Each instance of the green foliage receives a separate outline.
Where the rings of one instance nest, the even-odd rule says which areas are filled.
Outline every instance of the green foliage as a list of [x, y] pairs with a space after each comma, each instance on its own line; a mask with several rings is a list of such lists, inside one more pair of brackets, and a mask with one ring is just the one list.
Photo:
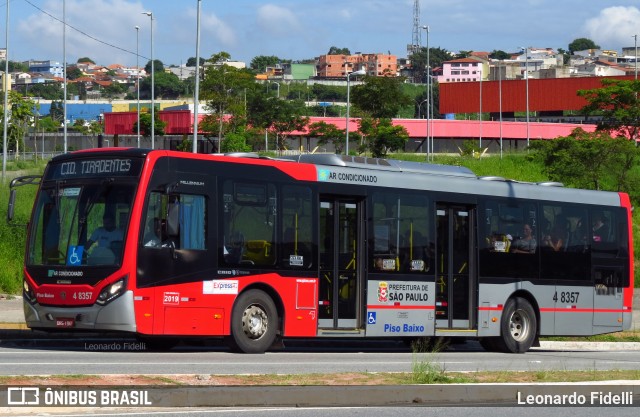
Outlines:
[[[153, 68], [154, 72], [158, 73], [159, 72], [164, 72], [164, 65], [162, 61], [154, 58], [153, 63]], [[151, 75], [151, 60], [149, 60], [145, 66], [145, 70], [147, 74]]]
[[249, 152], [253, 149], [247, 143], [247, 137], [245, 132], [231, 132], [226, 135], [225, 139], [221, 142], [221, 152], [225, 153], [230, 152]]
[[624, 138], [613, 138], [603, 131], [589, 133], [579, 128], [574, 130], [570, 136], [557, 138], [551, 141], [535, 141], [531, 143], [532, 157], [538, 160], [551, 180], [561, 182], [573, 187], [599, 190], [603, 189], [628, 192], [637, 202], [640, 178], [633, 169], [638, 164], [639, 152], [632, 142]]
[[[189, 57], [185, 65], [187, 67], [195, 67], [196, 65], [196, 57]], [[204, 58], [200, 57], [200, 64], [202, 67], [206, 61]]]
[[[22, 286], [22, 277], [24, 254], [26, 239], [26, 230], [25, 226], [28, 221], [34, 202], [37, 186], [25, 186], [19, 188], [16, 196], [15, 207], [14, 225], [10, 225], [3, 219], [0, 223], [0, 261], [3, 266], [0, 270], [0, 293], [13, 294], [20, 294]], [[42, 162], [37, 164], [30, 162], [22, 161], [19, 168], [15, 163], [8, 166], [8, 174], [11, 179], [11, 170], [16, 169], [24, 170], [26, 175], [40, 175], [44, 167]], [[9, 187], [5, 184], [0, 190], [0, 206], [5, 214], [8, 205]]]
[[501, 50], [493, 50], [489, 55], [490, 60], [491, 59], [500, 60], [511, 59], [511, 54]]
[[[140, 113], [140, 134], [147, 138], [151, 136], [151, 113]], [[155, 122], [154, 131], [154, 135], [161, 136], [165, 135], [165, 129], [167, 122], [160, 120], [157, 110], [154, 113]], [[132, 131], [137, 132], [137, 121], [133, 123]]]
[[281, 62], [281, 59], [276, 56], [256, 56], [251, 60], [250, 64], [250, 68], [254, 70], [259, 73], [264, 73], [267, 67], [274, 67]]
[[331, 46], [327, 54], [328, 55], [351, 55], [349, 48], [340, 48], [335, 46]]
[[56, 82], [45, 82], [47, 83], [30, 84], [28, 87], [28, 94], [24, 94], [33, 97], [40, 97], [46, 100], [63, 100], [63, 91], [60, 87], [60, 83]]
[[575, 53], [577, 51], [581, 51], [591, 49], [600, 49], [600, 46], [590, 39], [586, 38], [577, 38], [568, 45], [568, 48], [571, 54]]
[[71, 68], [67, 68], [66, 75], [68, 80], [75, 80], [83, 76], [84, 75], [82, 71], [79, 68], [75, 67], [69, 67]]
[[[160, 72], [156, 71], [154, 78], [154, 92], [155, 98], [174, 99], [180, 96], [183, 92], [185, 87], [177, 75], [173, 74], [174, 73]], [[150, 97], [151, 83], [151, 76], [141, 80], [140, 87], [141, 92], [148, 92]]]
[[[24, 98], [16, 91], [9, 91], [8, 98], [8, 102], [9, 106], [7, 114], [9, 118], [7, 126], [7, 148], [14, 149], [17, 155], [20, 151], [24, 150], [24, 137], [35, 116], [34, 110], [39, 107], [34, 101]], [[0, 124], [4, 124], [4, 105], [0, 105]]]
[[322, 121], [314, 123], [309, 126], [309, 136], [314, 137], [318, 137], [318, 144], [321, 145], [331, 144], [334, 146], [336, 154], [342, 154], [345, 144], [346, 130], [337, 128], [335, 125], [326, 123]]
[[94, 64], [95, 66], [95, 63], [91, 58], [87, 57], [82, 57], [77, 60], [78, 65], [79, 64], [81, 63], [90, 64]]
[[351, 103], [359, 109], [374, 118], [391, 118], [396, 117], [401, 107], [414, 104], [412, 98], [403, 92], [402, 87], [404, 81], [404, 77], [376, 77], [364, 76], [364, 84], [351, 87]]
[[254, 74], [248, 69], [239, 69], [226, 64], [230, 57], [225, 51], [211, 56], [208, 62], [215, 64], [205, 67], [204, 78], [200, 84], [200, 99], [206, 102], [211, 113], [202, 127], [208, 137], [213, 136], [223, 137], [225, 133], [224, 129], [228, 124], [232, 130], [239, 125], [246, 124], [245, 120], [249, 98], [261, 90], [260, 85], [255, 83]]
[[640, 92], [640, 81], [634, 80], [621, 80], [605, 78], [601, 82], [603, 87], [591, 90], [582, 90], [578, 91], [578, 95], [585, 98], [588, 103], [581, 111], [587, 115], [594, 114], [598, 114], [602, 116], [602, 120], [598, 122], [598, 130], [604, 131], [608, 132], [611, 136], [622, 136], [628, 139], [637, 139], [640, 132], [640, 100], [638, 96]]
[[[421, 48], [418, 52], [410, 55], [409, 58], [415, 71], [421, 71], [421, 82], [425, 83], [427, 74], [427, 48]], [[444, 61], [448, 61], [452, 59], [451, 53], [445, 49], [429, 47], [429, 64], [432, 69], [441, 66]]]
[[399, 149], [403, 148], [409, 137], [409, 134], [403, 126], [394, 126], [391, 119], [373, 119], [364, 117], [360, 120], [359, 133], [365, 138], [366, 148], [373, 157], [385, 157], [388, 152], [393, 152]]

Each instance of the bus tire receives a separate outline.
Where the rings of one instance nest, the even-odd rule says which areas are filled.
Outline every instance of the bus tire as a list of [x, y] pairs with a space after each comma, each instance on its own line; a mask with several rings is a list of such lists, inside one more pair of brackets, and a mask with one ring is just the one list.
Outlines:
[[271, 347], [274, 342], [277, 332], [277, 326], [278, 320], [276, 307], [271, 297], [261, 290], [254, 289], [245, 292], [240, 295], [236, 301], [232, 312], [231, 323], [232, 346], [239, 351], [246, 353], [263, 353]]
[[535, 312], [532, 306], [526, 299], [519, 297], [515, 297], [508, 300], [502, 314], [501, 323], [501, 336], [496, 342], [496, 346], [502, 351], [508, 353], [524, 353], [529, 350], [536, 338], [537, 328], [537, 321]]
[[485, 337], [479, 339], [479, 342], [481, 346], [485, 351], [490, 352], [500, 352], [501, 350], [499, 346], [499, 337]]

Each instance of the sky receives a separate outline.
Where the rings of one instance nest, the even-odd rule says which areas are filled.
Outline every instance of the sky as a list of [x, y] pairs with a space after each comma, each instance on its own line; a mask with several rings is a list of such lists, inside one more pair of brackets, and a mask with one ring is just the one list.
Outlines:
[[[185, 64], [188, 58], [196, 56], [197, 8], [200, 3], [200, 56], [205, 58], [222, 51], [228, 52], [232, 59], [249, 63], [254, 57], [262, 55], [294, 60], [311, 59], [328, 52], [331, 47], [347, 48], [353, 53], [389, 53], [406, 58], [406, 48], [413, 40], [414, 0], [261, 0], [29, 0], [9, 0], [9, 59], [13, 61], [40, 60], [63, 61], [63, 46], [66, 45], [66, 62], [71, 63], [82, 57], [89, 57], [99, 64], [145, 65], [150, 57], [153, 43], [153, 57], [162, 61], [165, 66]], [[420, 0], [420, 24], [429, 26], [429, 46], [452, 51], [518, 51], [523, 47], [565, 49], [576, 38], [589, 38], [603, 49], [621, 51], [622, 47], [635, 47], [634, 35], [640, 34], [640, 0]], [[0, 0], [0, 49], [6, 46], [6, 0]], [[151, 42], [151, 18], [143, 12], [153, 12], [153, 42]], [[427, 36], [425, 29], [420, 33], [422, 46], [426, 46]], [[63, 37], [63, 20], [68, 24]], [[67, 6], [63, 19], [63, 3]]]

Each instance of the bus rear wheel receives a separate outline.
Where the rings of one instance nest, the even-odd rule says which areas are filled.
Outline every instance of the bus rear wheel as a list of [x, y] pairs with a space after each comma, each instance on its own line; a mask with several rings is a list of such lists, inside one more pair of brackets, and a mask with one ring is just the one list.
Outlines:
[[254, 289], [245, 292], [239, 296], [233, 308], [231, 322], [232, 344], [234, 349], [245, 353], [264, 353], [273, 343], [276, 337], [278, 320], [276, 307], [271, 297], [261, 290]]
[[515, 297], [508, 300], [502, 314], [501, 325], [501, 337], [495, 341], [498, 348], [502, 351], [508, 353], [523, 353], [529, 350], [535, 341], [537, 330], [537, 321], [535, 312], [532, 306], [526, 299], [519, 297]]

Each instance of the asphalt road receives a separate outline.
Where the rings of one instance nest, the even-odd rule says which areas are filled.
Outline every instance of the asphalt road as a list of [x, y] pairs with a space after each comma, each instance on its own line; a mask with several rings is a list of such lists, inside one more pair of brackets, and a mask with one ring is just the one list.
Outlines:
[[375, 349], [368, 343], [343, 342], [339, 347], [313, 344], [288, 347], [278, 352], [270, 352], [263, 355], [230, 354], [223, 346], [203, 347], [183, 346], [168, 352], [153, 352], [137, 350], [128, 350], [128, 343], [136, 342], [119, 339], [95, 339], [80, 343], [72, 340], [56, 339], [40, 345], [27, 341], [3, 341], [0, 345], [0, 375], [100, 374], [186, 374], [190, 375], [231, 374], [298, 374], [352, 372], [411, 372], [416, 362], [430, 363], [448, 371], [467, 372], [488, 371], [609, 370], [640, 370], [640, 344], [635, 344], [631, 350], [553, 350], [537, 348], [523, 355], [506, 354], [486, 352], [474, 341], [452, 347], [445, 352], [417, 354], [404, 347], [391, 345], [378, 345]]

